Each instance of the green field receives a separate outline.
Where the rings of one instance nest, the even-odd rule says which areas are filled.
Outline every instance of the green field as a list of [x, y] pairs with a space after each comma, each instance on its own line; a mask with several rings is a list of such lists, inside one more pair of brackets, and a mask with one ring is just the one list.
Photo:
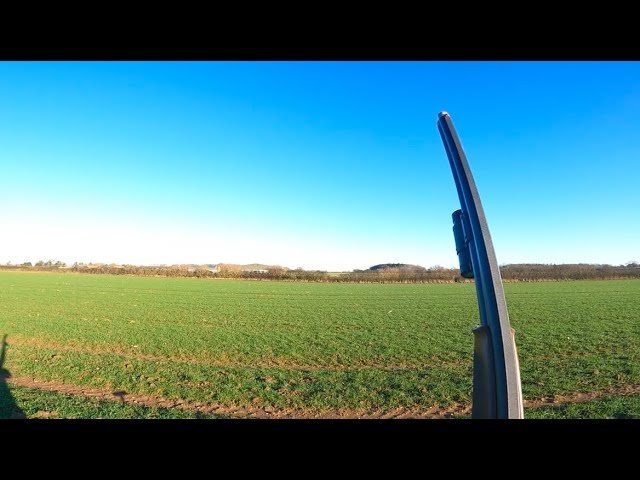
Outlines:
[[[326, 284], [112, 276], [22, 272], [0, 272], [0, 337], [7, 335], [0, 391], [0, 417], [109, 418], [322, 417], [420, 417], [467, 416], [470, 403], [473, 338], [471, 330], [479, 321], [473, 284]], [[640, 417], [640, 280], [505, 284], [505, 291], [520, 358], [526, 418]]]

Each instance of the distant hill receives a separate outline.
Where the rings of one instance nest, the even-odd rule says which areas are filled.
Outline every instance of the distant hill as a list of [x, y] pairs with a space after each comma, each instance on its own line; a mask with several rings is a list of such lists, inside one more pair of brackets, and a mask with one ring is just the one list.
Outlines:
[[240, 265], [240, 266], [242, 270], [265, 270], [278, 269], [282, 269], [286, 271], [290, 269], [289, 268], [277, 265], [271, 265], [252, 263], [254, 264], [250, 264]]
[[386, 270], [395, 269], [402, 271], [409, 271], [416, 272], [420, 271], [421, 272], [426, 271], [426, 268], [417, 265], [398, 263], [386, 263], [384, 264], [380, 264], [372, 266], [367, 270], [372, 271], [382, 271]]
[[254, 263], [250, 264], [233, 264], [221, 263], [216, 266], [217, 271], [224, 272], [247, 272], [251, 271], [256, 272], [264, 272], [271, 271], [282, 272], [286, 272], [290, 270], [289, 268], [277, 265], [271, 265]]

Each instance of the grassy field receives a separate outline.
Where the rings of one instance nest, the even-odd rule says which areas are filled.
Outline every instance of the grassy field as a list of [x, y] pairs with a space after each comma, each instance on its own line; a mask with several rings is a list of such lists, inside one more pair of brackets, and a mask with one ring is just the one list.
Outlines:
[[[114, 418], [317, 417], [416, 417], [467, 416], [470, 403], [473, 338], [471, 330], [479, 321], [473, 284], [394, 285], [319, 284], [109, 276], [21, 272], [0, 272], [0, 337], [7, 335], [0, 389], [0, 417]], [[505, 284], [507, 302], [520, 356], [526, 418], [639, 417], [640, 375], [640, 280]]]

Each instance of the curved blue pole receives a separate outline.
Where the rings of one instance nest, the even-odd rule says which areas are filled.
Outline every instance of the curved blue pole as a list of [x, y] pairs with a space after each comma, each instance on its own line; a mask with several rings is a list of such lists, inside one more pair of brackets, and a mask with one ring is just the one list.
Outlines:
[[486, 219], [477, 189], [465, 154], [451, 118], [447, 112], [440, 112], [437, 124], [450, 164], [462, 208], [453, 213], [455, 239], [462, 277], [475, 279], [481, 325], [474, 330], [475, 344], [474, 348], [473, 399], [472, 418], [524, 418], [519, 363], [514, 338], [514, 332], [510, 326], [502, 281]]

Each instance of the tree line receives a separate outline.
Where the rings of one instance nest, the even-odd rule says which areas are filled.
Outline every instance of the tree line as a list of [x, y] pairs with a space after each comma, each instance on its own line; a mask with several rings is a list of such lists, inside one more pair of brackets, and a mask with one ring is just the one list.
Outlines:
[[[97, 274], [175, 277], [212, 278], [306, 282], [349, 283], [455, 283], [473, 281], [460, 277], [458, 269], [451, 269], [438, 266], [427, 268], [415, 265], [395, 264], [380, 264], [365, 270], [354, 270], [350, 272], [330, 272], [319, 270], [290, 269], [279, 266], [272, 266], [265, 270], [243, 269], [240, 265], [228, 264], [219, 264], [214, 268], [208, 265], [195, 265], [154, 266], [78, 263], [68, 266], [63, 262], [51, 260], [44, 262], [0, 265], [0, 269], [9, 270], [52, 271]], [[640, 263], [630, 262], [620, 266], [593, 264], [511, 264], [499, 266], [503, 282], [520, 282], [617, 279], [640, 278]]]

